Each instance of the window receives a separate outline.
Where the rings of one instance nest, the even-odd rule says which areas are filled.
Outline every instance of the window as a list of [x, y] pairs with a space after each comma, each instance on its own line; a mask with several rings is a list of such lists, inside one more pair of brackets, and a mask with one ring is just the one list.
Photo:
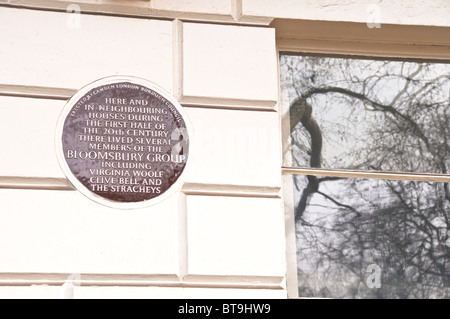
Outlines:
[[450, 287], [449, 223], [450, 215], [450, 126], [450, 64], [429, 61], [410, 61], [314, 55], [298, 55], [282, 54], [280, 60], [282, 105], [285, 208], [294, 226], [291, 238], [295, 243], [296, 258], [290, 262], [295, 268], [288, 279], [298, 287], [296, 293], [301, 297], [360, 298], [447, 298]]

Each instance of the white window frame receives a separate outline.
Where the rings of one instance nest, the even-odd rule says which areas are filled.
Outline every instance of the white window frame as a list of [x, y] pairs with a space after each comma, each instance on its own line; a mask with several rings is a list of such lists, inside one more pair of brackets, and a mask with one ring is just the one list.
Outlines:
[[[322, 55], [346, 57], [377, 58], [424, 61], [431, 62], [445, 62], [450, 63], [450, 28], [441, 27], [400, 25], [382, 25], [378, 28], [371, 29], [368, 25], [361, 23], [315, 21], [275, 19], [270, 26], [276, 27], [278, 62], [282, 54], [305, 55]], [[308, 175], [335, 176], [353, 178], [368, 178], [423, 181], [444, 182], [450, 182], [450, 175], [425, 174], [413, 173], [391, 173], [385, 172], [306, 168], [283, 166], [281, 169], [283, 176], [293, 174]], [[286, 225], [286, 262], [287, 270], [286, 281], [288, 298], [299, 298], [308, 296], [298, 296], [297, 265], [297, 260], [294, 215], [292, 206], [293, 198], [292, 183], [283, 178], [282, 193]], [[289, 118], [282, 115], [282, 100], [280, 76], [280, 66], [278, 66], [280, 95], [279, 104], [280, 122], [283, 154], [291, 148], [286, 142], [290, 132]]]

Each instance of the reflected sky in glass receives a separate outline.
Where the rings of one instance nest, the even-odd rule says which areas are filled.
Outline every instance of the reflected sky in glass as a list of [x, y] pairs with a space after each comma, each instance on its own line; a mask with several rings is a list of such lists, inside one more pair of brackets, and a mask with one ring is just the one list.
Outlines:
[[[284, 143], [290, 147], [284, 149], [284, 166], [441, 174], [449, 175], [450, 152], [450, 64], [440, 63], [393, 61], [314, 56], [300, 56], [282, 55], [280, 61], [283, 126], [290, 125]], [[295, 217], [295, 229], [297, 253], [298, 290], [301, 297], [358, 298], [450, 298], [450, 183], [381, 180], [319, 176], [287, 175], [288, 183], [293, 188], [286, 190], [294, 194], [292, 206]]]
[[[290, 153], [285, 154], [285, 165], [303, 167], [318, 167], [336, 169], [349, 169], [448, 174], [450, 159], [450, 70], [450, 64], [389, 61], [310, 56], [297, 56], [283, 55], [280, 61], [283, 115], [291, 117]], [[309, 123], [302, 120], [306, 106], [310, 107], [311, 114]], [[312, 121], [316, 123], [317, 128], [314, 132]], [[318, 160], [314, 161], [314, 152]]]
[[[342, 178], [334, 177], [314, 177], [319, 186], [316, 192], [308, 193], [308, 186], [312, 177], [297, 175], [285, 177], [291, 179], [294, 188], [299, 296], [337, 298], [449, 298], [450, 286], [449, 223], [450, 213], [449, 183], [443, 183]], [[306, 205], [299, 205], [306, 195]]]

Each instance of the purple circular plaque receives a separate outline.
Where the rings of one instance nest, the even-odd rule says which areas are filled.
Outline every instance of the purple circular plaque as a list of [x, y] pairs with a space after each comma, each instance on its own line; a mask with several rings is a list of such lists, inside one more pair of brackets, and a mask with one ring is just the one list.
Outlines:
[[77, 189], [90, 198], [105, 205], [116, 208], [138, 208], [154, 204], [177, 190], [189, 159], [190, 129], [182, 109], [175, 99], [153, 83], [145, 80], [131, 77], [110, 77], [93, 83], [84, 88], [71, 98], [64, 109], [58, 124], [57, 141], [58, 157], [62, 168], [68, 178]]

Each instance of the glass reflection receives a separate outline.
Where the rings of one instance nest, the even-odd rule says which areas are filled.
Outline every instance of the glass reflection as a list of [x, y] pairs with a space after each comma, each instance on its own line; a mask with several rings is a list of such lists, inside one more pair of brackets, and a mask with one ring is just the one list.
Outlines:
[[299, 296], [307, 297], [357, 298], [448, 298], [450, 289], [450, 240], [449, 236], [450, 202], [449, 183], [377, 180], [294, 175], [290, 177], [293, 183], [296, 232]]
[[332, 168], [448, 174], [450, 161], [450, 71], [450, 64], [405, 62], [322, 57], [314, 56], [295, 56], [283, 55], [281, 59], [281, 80], [285, 125], [290, 125], [290, 153], [284, 154], [288, 166]]

